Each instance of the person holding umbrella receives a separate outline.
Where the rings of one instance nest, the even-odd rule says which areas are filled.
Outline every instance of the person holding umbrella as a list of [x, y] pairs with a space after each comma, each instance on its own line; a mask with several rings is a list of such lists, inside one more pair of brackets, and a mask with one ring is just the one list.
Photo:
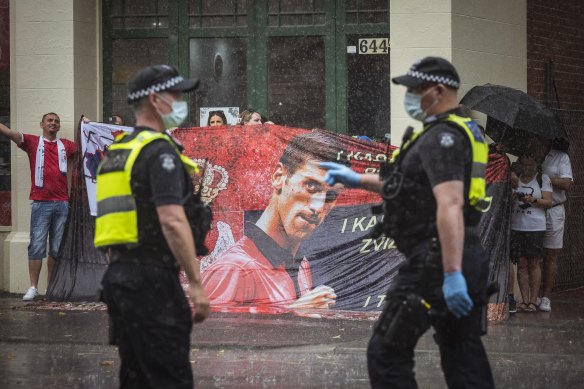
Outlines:
[[[569, 159], [567, 154], [559, 150], [553, 150], [551, 146], [552, 140], [567, 140], [567, 135], [565, 129], [554, 113], [545, 106], [522, 91], [504, 86], [487, 84], [482, 86], [474, 86], [464, 97], [460, 102], [469, 108], [483, 113], [488, 116], [488, 121], [501, 122], [496, 126], [487, 126], [487, 135], [497, 142], [504, 142], [510, 145], [514, 145], [515, 150], [508, 150], [513, 154], [518, 155], [524, 152], [525, 147], [532, 148], [531, 152], [542, 165], [543, 172], [550, 177], [553, 188], [553, 207], [546, 212], [547, 218], [546, 234], [544, 238], [544, 247], [546, 251], [544, 259], [543, 286], [543, 294], [538, 308], [543, 311], [551, 311], [551, 304], [549, 297], [554, 285], [557, 272], [557, 258], [560, 250], [563, 246], [563, 238], [565, 215], [564, 204], [567, 198], [565, 192], [570, 188], [573, 178]], [[497, 130], [490, 132], [489, 127]]]
[[572, 168], [568, 154], [560, 150], [562, 143], [566, 143], [564, 138], [558, 138], [553, 141], [544, 138], [534, 142], [534, 154], [541, 163], [543, 172], [550, 177], [553, 190], [552, 195], [552, 206], [546, 211], [546, 230], [543, 243], [545, 250], [543, 265], [543, 275], [542, 279], [543, 287], [541, 300], [539, 304], [539, 310], [546, 312], [551, 311], [551, 302], [549, 297], [555, 284], [557, 273], [557, 262], [559, 253], [563, 247], [564, 226], [566, 217], [564, 204], [567, 200], [566, 191], [570, 189], [573, 182]]

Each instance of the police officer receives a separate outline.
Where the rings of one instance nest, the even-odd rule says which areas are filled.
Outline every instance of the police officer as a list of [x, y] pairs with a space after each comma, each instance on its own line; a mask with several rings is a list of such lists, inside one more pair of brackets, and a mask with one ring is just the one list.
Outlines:
[[[197, 166], [181, 153], [181, 147], [166, 133], [166, 129], [179, 126], [186, 118], [188, 109], [182, 93], [196, 89], [199, 81], [183, 79], [174, 67], [163, 65], [145, 67], [135, 75], [129, 84], [128, 102], [135, 112], [136, 126], [133, 132], [116, 138], [99, 167], [97, 179], [98, 216], [96, 220], [95, 245], [101, 248], [111, 248], [111, 263], [102, 280], [103, 294], [111, 318], [117, 329], [117, 340], [121, 360], [120, 387], [144, 388], [193, 388], [193, 377], [189, 358], [192, 323], [203, 321], [209, 313], [209, 301], [202, 287], [190, 221], [186, 216], [189, 211], [193, 190], [190, 174]], [[192, 312], [178, 278], [179, 264], [184, 270], [189, 282], [188, 291], [194, 305]]]
[[358, 187], [380, 192], [384, 200], [384, 232], [395, 240], [396, 246], [407, 257], [388, 293], [388, 298], [368, 347], [368, 366], [371, 384], [375, 388], [417, 388], [414, 373], [414, 348], [420, 336], [431, 326], [436, 330], [435, 339], [439, 346], [444, 374], [449, 388], [493, 388], [493, 381], [488, 359], [480, 339], [488, 273], [488, 260], [481, 247], [477, 227], [481, 213], [489, 208], [490, 200], [485, 194], [484, 171], [488, 156], [488, 149], [478, 125], [462, 114], [457, 97], [460, 79], [453, 65], [443, 58], [427, 57], [413, 64], [406, 75], [391, 79], [394, 83], [407, 87], [404, 103], [405, 109], [411, 117], [423, 123], [423, 130], [416, 132], [408, 131], [401, 147], [393, 156], [387, 176], [361, 175], [342, 165], [325, 163], [320, 165], [329, 169], [327, 180], [330, 185], [339, 182], [351, 187]]

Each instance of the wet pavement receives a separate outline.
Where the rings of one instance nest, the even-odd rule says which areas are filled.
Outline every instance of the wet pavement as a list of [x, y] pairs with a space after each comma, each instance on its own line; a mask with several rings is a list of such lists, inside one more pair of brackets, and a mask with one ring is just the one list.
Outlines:
[[[198, 388], [368, 388], [365, 351], [372, 325], [372, 321], [317, 319], [286, 315], [280, 316], [215, 313], [204, 323], [193, 329], [191, 360]], [[116, 388], [119, 364], [116, 347], [107, 345], [107, 315], [105, 311], [27, 310], [19, 295], [0, 295], [0, 388]], [[488, 335], [483, 338], [491, 363], [497, 388], [584, 388], [584, 289], [553, 295], [551, 313], [517, 313], [506, 322], [490, 326]], [[420, 388], [445, 388], [438, 350], [429, 331], [420, 341], [416, 349], [416, 374]]]

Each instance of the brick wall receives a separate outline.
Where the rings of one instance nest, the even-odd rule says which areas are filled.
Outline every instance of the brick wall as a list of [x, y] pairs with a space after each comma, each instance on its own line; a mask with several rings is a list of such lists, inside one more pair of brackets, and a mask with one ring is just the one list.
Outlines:
[[527, 88], [528, 94], [543, 102], [545, 101], [545, 89], [546, 63], [551, 60], [553, 64], [553, 75], [561, 108], [584, 110], [584, 0], [563, 0], [559, 1], [539, 0], [527, 0]]

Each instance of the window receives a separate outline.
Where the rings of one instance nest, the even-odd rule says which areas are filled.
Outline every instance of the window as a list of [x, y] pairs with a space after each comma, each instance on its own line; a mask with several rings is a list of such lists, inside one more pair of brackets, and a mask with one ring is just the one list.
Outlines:
[[[131, 0], [102, 0], [104, 5], [103, 19], [104, 47], [104, 118], [116, 112], [132, 117], [126, 101], [127, 82], [141, 66], [164, 62], [177, 67], [180, 73], [201, 80], [199, 88], [185, 97], [189, 105], [189, 116], [184, 126], [199, 126], [207, 108], [218, 107], [244, 109], [251, 106], [277, 124], [308, 128], [322, 127], [337, 132], [381, 137], [389, 131], [389, 0]], [[365, 53], [357, 49], [361, 39], [367, 39], [372, 49]]]
[[153, 38], [154, 39], [118, 39], [113, 42], [112, 47], [112, 66], [113, 70], [111, 76], [112, 82], [111, 89], [112, 109], [112, 114], [121, 115], [126, 123], [133, 124], [133, 113], [130, 106], [127, 102], [128, 86], [128, 82], [137, 71], [146, 66], [154, 64], [163, 64], [168, 63], [168, 46], [166, 40]]
[[[320, 37], [271, 37], [269, 41], [268, 87], [269, 117], [271, 121], [293, 127], [310, 128], [325, 128], [325, 75], [324, 39]], [[295, 93], [290, 93], [291, 89]]]

